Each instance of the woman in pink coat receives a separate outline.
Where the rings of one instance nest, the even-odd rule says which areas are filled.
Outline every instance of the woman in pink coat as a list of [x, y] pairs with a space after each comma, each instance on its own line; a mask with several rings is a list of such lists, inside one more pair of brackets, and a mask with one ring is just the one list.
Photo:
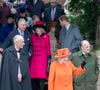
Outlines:
[[34, 27], [35, 31], [34, 35], [33, 33], [32, 36], [32, 50], [33, 52], [32, 57], [30, 61], [30, 75], [32, 80], [32, 84], [33, 90], [44, 90], [44, 85], [46, 77], [47, 79], [46, 69], [47, 71], [48, 62], [48, 58], [50, 58], [50, 44], [49, 35], [45, 33], [46, 27], [44, 26], [44, 22], [40, 21], [38, 21]]

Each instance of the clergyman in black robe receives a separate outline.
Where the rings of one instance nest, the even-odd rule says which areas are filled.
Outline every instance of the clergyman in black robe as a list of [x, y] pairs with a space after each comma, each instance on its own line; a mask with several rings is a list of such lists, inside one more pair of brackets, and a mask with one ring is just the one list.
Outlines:
[[[21, 49], [24, 45], [24, 40], [22, 36], [18, 35], [17, 34], [14, 38], [15, 42], [13, 43], [16, 44], [6, 49], [3, 54], [1, 69], [0, 82], [0, 90], [31, 90], [31, 82], [29, 72], [28, 60], [26, 59], [28, 59], [24, 52], [20, 50], [20, 47]], [[18, 78], [18, 76], [20, 73], [21, 78]], [[17, 45], [19, 48], [18, 50]]]

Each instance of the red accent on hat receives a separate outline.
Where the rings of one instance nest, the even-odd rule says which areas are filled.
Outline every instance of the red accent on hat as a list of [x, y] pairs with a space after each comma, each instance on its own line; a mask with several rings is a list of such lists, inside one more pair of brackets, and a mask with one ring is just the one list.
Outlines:
[[37, 20], [36, 25], [44, 25], [46, 23], [43, 21], [38, 21]]

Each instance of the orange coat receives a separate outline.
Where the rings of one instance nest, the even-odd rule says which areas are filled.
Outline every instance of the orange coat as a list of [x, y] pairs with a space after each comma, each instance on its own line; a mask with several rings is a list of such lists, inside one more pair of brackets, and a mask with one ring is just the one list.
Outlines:
[[80, 66], [79, 68], [74, 67], [74, 66], [71, 61], [69, 61], [65, 64], [62, 64], [58, 62], [60, 61], [56, 61], [52, 62], [52, 63], [50, 67], [50, 70], [48, 84], [48, 90], [73, 90], [73, 76], [72, 78], [73, 74], [76, 76], [80, 75], [81, 74], [86, 70], [84, 68], [83, 70]]

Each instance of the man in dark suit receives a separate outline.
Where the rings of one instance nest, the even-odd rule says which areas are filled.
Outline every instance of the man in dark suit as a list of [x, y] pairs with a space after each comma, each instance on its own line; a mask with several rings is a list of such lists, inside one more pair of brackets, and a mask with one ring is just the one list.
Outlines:
[[40, 17], [41, 19], [42, 15], [42, 14], [44, 10], [44, 2], [41, 0], [27, 0], [26, 3], [28, 6], [30, 16], [36, 15]]
[[58, 18], [62, 15], [64, 14], [64, 10], [61, 8], [57, 6], [57, 4], [56, 0], [51, 0], [50, 3], [50, 7], [46, 8], [45, 7], [44, 14], [44, 19], [46, 22], [47, 23], [51, 21], [58, 21]]
[[[48, 26], [49, 27], [49, 23], [52, 21], [57, 23], [57, 37], [59, 37], [60, 28], [61, 28], [59, 24], [59, 22], [58, 18], [63, 15], [64, 15], [64, 10], [58, 6], [56, 0], [50, 0], [50, 7], [46, 8], [45, 7], [44, 14], [44, 21], [46, 22], [47, 28]], [[47, 33], [48, 32], [50, 31], [49, 28], [48, 29]]]
[[6, 39], [3, 44], [1, 44], [0, 52], [1, 51], [2, 52], [7, 48], [13, 44], [13, 38], [15, 35], [19, 35], [23, 36], [24, 40], [25, 40], [25, 44], [23, 48], [23, 50], [26, 54], [27, 56], [31, 55], [32, 51], [31, 53], [31, 38], [30, 34], [26, 28], [27, 28], [27, 24], [25, 19], [22, 18], [18, 20], [18, 28], [9, 33], [8, 37]]

